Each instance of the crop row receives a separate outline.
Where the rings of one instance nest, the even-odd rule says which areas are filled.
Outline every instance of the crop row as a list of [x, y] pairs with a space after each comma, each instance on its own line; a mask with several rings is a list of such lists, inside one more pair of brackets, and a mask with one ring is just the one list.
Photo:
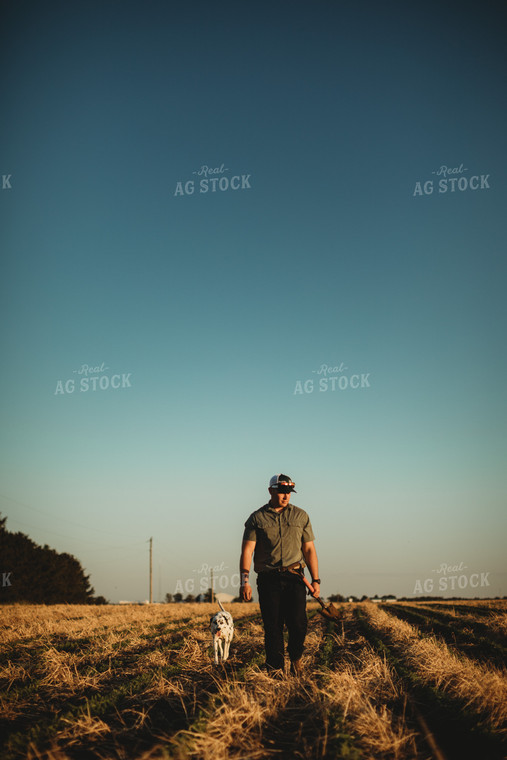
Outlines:
[[488, 662], [500, 666], [506, 662], [507, 652], [505, 635], [494, 631], [482, 622], [469, 618], [458, 620], [447, 612], [404, 604], [387, 604], [382, 607], [391, 614], [401, 619], [413, 624], [426, 633], [437, 634], [453, 649], [481, 661]]
[[507, 607], [499, 603], [496, 608], [488, 607], [486, 613], [481, 613], [477, 607], [469, 604], [454, 605], [419, 603], [414, 602], [410, 603], [399, 602], [399, 606], [412, 606], [421, 611], [426, 611], [436, 616], [440, 616], [448, 620], [452, 620], [458, 623], [465, 623], [476, 626], [485, 632], [497, 631], [506, 634], [507, 632], [507, 625], [501, 626], [498, 623], [503, 620], [507, 624]]
[[507, 714], [507, 682], [504, 671], [455, 654], [441, 641], [432, 636], [424, 636], [411, 625], [372, 605], [367, 605], [362, 609], [357, 609], [356, 613], [365, 635], [379, 653], [383, 653], [402, 681], [408, 693], [412, 695], [419, 710], [438, 738], [448, 757], [455, 757], [462, 760], [488, 756], [488, 760], [502, 758], [505, 751], [505, 725]]
[[418, 602], [422, 606], [445, 610], [454, 613], [479, 616], [486, 618], [495, 616], [499, 613], [507, 613], [507, 600], [498, 600], [486, 600], [478, 601], [474, 600], [464, 601], [444, 601]]
[[322, 670], [317, 676], [322, 691], [326, 696], [329, 703], [340, 710], [344, 727], [352, 737], [361, 757], [397, 760], [420, 757], [421, 741], [410, 721], [406, 708], [406, 696], [396, 675], [383, 656], [379, 655], [364, 636], [350, 606], [341, 606], [342, 621], [335, 624], [331, 623], [327, 632], [320, 663]]
[[[492, 635], [496, 638], [503, 638], [504, 646], [507, 638], [507, 600], [496, 600], [486, 605], [479, 605], [473, 602], [450, 603], [436, 602], [412, 603], [421, 611], [428, 610], [431, 614], [452, 620], [458, 625], [463, 624], [471, 627], [475, 627], [485, 635]], [[399, 605], [405, 606], [404, 602]]]

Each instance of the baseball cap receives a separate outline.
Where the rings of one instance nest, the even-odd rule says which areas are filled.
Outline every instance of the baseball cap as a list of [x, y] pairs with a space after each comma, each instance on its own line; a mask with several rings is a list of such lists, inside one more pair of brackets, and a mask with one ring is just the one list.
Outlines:
[[278, 474], [272, 476], [269, 483], [269, 488], [275, 489], [279, 492], [284, 493], [296, 492], [294, 488], [295, 484], [290, 477], [284, 474]]

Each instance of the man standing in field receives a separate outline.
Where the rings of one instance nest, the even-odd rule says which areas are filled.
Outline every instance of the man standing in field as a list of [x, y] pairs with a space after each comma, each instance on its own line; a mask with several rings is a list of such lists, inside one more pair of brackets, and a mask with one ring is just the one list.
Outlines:
[[266, 665], [269, 671], [284, 672], [284, 648], [283, 629], [286, 624], [288, 632], [288, 650], [291, 663], [291, 674], [301, 674], [301, 661], [307, 629], [306, 602], [306, 588], [297, 572], [303, 573], [306, 561], [312, 578], [313, 596], [318, 597], [320, 592], [320, 580], [318, 576], [318, 561], [314, 541], [314, 536], [308, 513], [289, 502], [291, 493], [295, 492], [293, 480], [283, 474], [277, 474], [270, 479], [268, 490], [270, 494], [269, 502], [251, 514], [245, 524], [240, 562], [240, 573], [241, 581], [240, 596], [245, 601], [252, 600], [252, 590], [248, 579], [253, 555], [261, 611], [265, 634]]

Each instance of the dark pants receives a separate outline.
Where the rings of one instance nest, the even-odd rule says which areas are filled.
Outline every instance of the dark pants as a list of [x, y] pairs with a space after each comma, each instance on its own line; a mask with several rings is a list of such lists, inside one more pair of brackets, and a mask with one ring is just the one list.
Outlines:
[[307, 630], [306, 601], [306, 588], [301, 580], [296, 576], [288, 572], [284, 573], [259, 573], [257, 579], [260, 606], [265, 634], [266, 663], [268, 668], [279, 669], [284, 669], [284, 646], [283, 631], [285, 623], [288, 631], [288, 651], [291, 661], [300, 659], [304, 648], [304, 642]]

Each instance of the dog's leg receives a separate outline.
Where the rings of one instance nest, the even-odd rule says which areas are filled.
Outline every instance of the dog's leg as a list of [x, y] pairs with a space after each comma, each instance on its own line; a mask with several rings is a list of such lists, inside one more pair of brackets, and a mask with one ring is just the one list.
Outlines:
[[223, 653], [222, 638], [218, 636], [217, 635], [214, 639], [215, 659], [215, 664], [218, 665], [219, 663], [219, 659], [222, 658], [223, 660]]

